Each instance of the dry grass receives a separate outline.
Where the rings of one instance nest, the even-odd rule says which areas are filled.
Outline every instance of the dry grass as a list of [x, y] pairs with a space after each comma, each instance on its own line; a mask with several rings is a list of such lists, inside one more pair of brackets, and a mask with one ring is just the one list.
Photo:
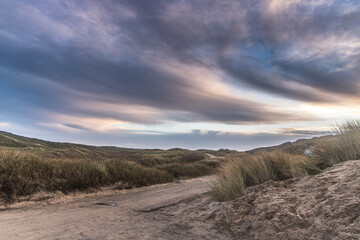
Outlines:
[[[119, 182], [128, 187], [137, 187], [173, 181], [176, 178], [185, 178], [202, 176], [213, 173], [219, 164], [206, 162], [204, 153], [181, 149], [163, 150], [150, 150], [122, 149], [107, 147], [95, 147], [71, 144], [63, 144], [51, 143], [39, 140], [33, 141], [41, 143], [41, 145], [32, 144], [32, 139], [25, 138], [14, 135], [8, 134], [2, 140], [6, 147], [0, 147], [0, 201], [9, 202], [14, 201], [17, 197], [32, 194], [39, 191], [57, 191], [68, 192], [76, 190], [85, 190], [99, 187]], [[12, 142], [19, 143], [16, 147], [7, 147]]]
[[215, 173], [216, 166], [209, 166], [209, 164], [204, 163], [200, 162], [196, 162], [194, 163], [175, 163], [164, 165], [157, 167], [157, 169], [165, 171], [169, 173], [174, 177], [176, 178], [185, 177], [198, 177]]
[[[282, 151], [255, 151], [253, 155], [225, 150], [214, 153], [227, 156], [227, 163], [218, 170], [220, 162], [206, 159], [203, 151], [190, 151], [182, 149], [160, 150], [149, 150], [123, 149], [111, 147], [94, 147], [82, 145], [59, 143], [53, 143], [35, 139], [26, 138], [7, 133], [0, 132], [0, 164], [0, 199], [7, 201], [13, 201], [16, 197], [31, 194], [41, 190], [69, 192], [75, 190], [84, 190], [118, 182], [123, 182], [131, 186], [141, 186], [172, 181], [175, 178], [201, 176], [218, 172], [218, 177], [212, 188], [212, 196], [217, 200], [223, 201], [233, 199], [243, 194], [246, 187], [262, 183], [271, 180], [280, 180], [314, 174], [329, 166], [347, 160], [360, 158], [360, 120], [351, 120], [335, 128], [336, 136], [317, 139], [312, 159]], [[310, 143], [302, 141], [285, 147], [291, 149], [295, 148], [296, 152]]]
[[239, 155], [239, 154], [233, 156], [229, 160], [221, 169], [216, 180], [213, 184], [211, 193], [214, 200], [223, 201], [231, 200], [239, 196], [243, 195], [246, 187], [259, 184], [271, 180], [283, 180], [295, 177], [299, 177], [316, 174], [322, 170], [335, 164], [348, 160], [360, 159], [360, 120], [350, 120], [339, 126], [334, 127], [335, 136], [324, 138], [315, 145], [313, 157], [311, 159], [303, 155], [295, 155], [281, 151], [265, 152], [255, 152], [254, 155], [246, 154]]
[[31, 194], [41, 190], [50, 191], [59, 191], [67, 192], [75, 190], [81, 190], [98, 187], [120, 181], [135, 186], [142, 186], [173, 181], [173, 177], [170, 173], [156, 169], [144, 167], [135, 163], [131, 162], [111, 160], [106, 161], [68, 160], [49, 160], [40, 158], [35, 155], [27, 153], [21, 153], [13, 151], [3, 151], [0, 154], [0, 197], [7, 202], [13, 201], [16, 197]]
[[353, 160], [360, 159], [360, 120], [352, 119], [354, 120], [347, 120], [344, 124], [334, 127], [334, 130], [336, 137], [323, 142], [316, 147], [313, 158], [316, 164], [319, 168], [324, 169], [338, 163], [348, 160]]
[[216, 180], [213, 184], [211, 194], [214, 199], [218, 201], [224, 201], [231, 200], [239, 196], [243, 195], [246, 187], [256, 185], [271, 180], [283, 180], [294, 177], [298, 177], [318, 173], [319, 171], [311, 161], [305, 157], [291, 154], [279, 151], [274, 151], [272, 152], [262, 152], [255, 155], [245, 154], [233, 156], [221, 169]]

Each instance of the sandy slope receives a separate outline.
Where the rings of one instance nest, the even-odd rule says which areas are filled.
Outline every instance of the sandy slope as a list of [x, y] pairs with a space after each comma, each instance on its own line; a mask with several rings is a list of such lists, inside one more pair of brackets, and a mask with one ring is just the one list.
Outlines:
[[116, 192], [112, 191], [99, 193], [92, 195], [78, 196], [74, 201], [70, 196], [63, 197], [51, 204], [41, 201], [36, 204], [15, 205], [10, 209], [0, 211], [0, 239], [228, 239], [227, 235], [217, 233], [212, 221], [206, 219], [206, 213], [208, 206], [207, 197], [203, 195], [208, 189], [210, 177], [188, 180], [177, 183], [165, 184], [130, 190]]
[[360, 160], [356, 161], [349, 161], [336, 165], [320, 174], [315, 176], [308, 177], [298, 180], [293, 179], [282, 182], [270, 182], [257, 186], [248, 189], [246, 195], [231, 202], [224, 203], [220, 208], [219, 213], [222, 217], [218, 224], [218, 227], [232, 231], [236, 239], [294, 239], [298, 240], [303, 239], [360, 239]]

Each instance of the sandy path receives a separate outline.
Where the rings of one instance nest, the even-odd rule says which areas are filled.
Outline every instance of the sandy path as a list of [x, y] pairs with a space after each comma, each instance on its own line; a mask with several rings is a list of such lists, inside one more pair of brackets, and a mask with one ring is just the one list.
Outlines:
[[[176, 183], [165, 184], [113, 193], [89, 195], [85, 197], [64, 203], [47, 204], [42, 201], [35, 205], [23, 206], [17, 209], [7, 209], [0, 212], [0, 239], [7, 239], [229, 239], [226, 235], [218, 234], [209, 215], [210, 210], [206, 193], [209, 188], [210, 176]], [[107, 203], [110, 205], [96, 205], [100, 203]]]

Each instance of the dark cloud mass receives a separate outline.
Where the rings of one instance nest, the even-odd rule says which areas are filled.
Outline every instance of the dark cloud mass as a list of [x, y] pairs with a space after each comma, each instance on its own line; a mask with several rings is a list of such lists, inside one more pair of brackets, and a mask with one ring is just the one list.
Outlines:
[[[190, 3], [185, 1], [160, 3], [160, 7], [152, 1], [147, 1], [147, 4], [132, 1], [131, 6], [139, 13], [141, 25], [129, 29], [135, 40], [138, 33], [144, 31], [143, 26], [150, 34], [146, 35], [149, 44], [141, 43], [151, 48], [159, 47], [163, 50], [174, 50], [168, 54], [183, 61], [206, 64], [210, 67], [220, 68], [238, 80], [257, 89], [302, 101], [319, 102], [329, 102], [329, 96], [321, 96], [315, 91], [310, 91], [306, 86], [332, 93], [355, 95], [359, 93], [359, 81], [358, 77], [359, 69], [356, 65], [346, 69], [340, 68], [351, 61], [359, 62], [359, 40], [360, 32], [359, 27], [360, 17], [359, 6], [356, 2], [346, 1], [331, 1], [327, 2], [311, 1], [255, 1], [250, 4], [246, 1], [194, 1]], [[295, 51], [300, 51], [303, 55], [310, 55], [304, 59], [300, 56], [288, 56]], [[284, 82], [292, 82], [300, 84], [297, 88], [284, 86]], [[343, 44], [350, 45], [345, 53]], [[326, 48], [321, 52], [315, 52], [320, 48]], [[346, 44], [347, 38], [352, 40]], [[208, 52], [202, 55], [203, 50]], [[175, 8], [174, 13], [170, 10]]]
[[[0, 5], [0, 105], [7, 116], [21, 117], [21, 113], [34, 120], [45, 119], [41, 111], [80, 117], [108, 118], [137, 123], [156, 124], [168, 121], [187, 122], [214, 122], [231, 124], [270, 123], [303, 120], [308, 120], [314, 116], [283, 111], [263, 99], [268, 96], [308, 103], [332, 103], [348, 97], [359, 99], [360, 49], [360, 5], [358, 1], [342, 0], [323, 1], [275, 0], [262, 1], [228, 0], [221, 1], [209, 0], [198, 0], [97, 1], [93, 0], [47, 1], [34, 0], [26, 1], [2, 0]], [[245, 92], [256, 92], [260, 97], [252, 100], [244, 94], [235, 94], [230, 88]], [[75, 129], [88, 130], [81, 125], [62, 121], [62, 126]], [[146, 108], [149, 114], [139, 114], [136, 108]], [[104, 108], [101, 104], [111, 104], [111, 109]]]

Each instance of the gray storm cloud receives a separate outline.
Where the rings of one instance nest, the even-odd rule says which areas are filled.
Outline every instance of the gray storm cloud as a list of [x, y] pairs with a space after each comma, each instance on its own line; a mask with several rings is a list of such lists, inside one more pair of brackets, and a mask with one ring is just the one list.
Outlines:
[[[175, 74], [166, 68], [167, 62], [223, 73], [222, 84], [240, 88], [244, 86], [262, 93], [302, 102], [328, 103], [347, 96], [358, 98], [359, 94], [360, 30], [360, 7], [356, 1], [333, 1], [329, 2], [303, 1], [289, 1], [285, 8], [274, 1], [93, 1], [5, 1], [0, 2], [0, 83], [18, 96], [18, 101], [32, 103], [31, 107], [39, 106], [49, 110], [69, 114], [80, 114], [86, 116], [105, 116], [131, 122], [154, 123], [170, 120], [189, 122], [203, 121], [233, 123], [268, 122], [305, 120], [311, 117], [279, 111], [269, 105], [245, 97], [209, 92], [184, 71], [184, 75]], [[150, 107], [164, 113], [151, 118], [132, 117], [131, 113], [102, 111], [76, 107], [75, 102], [85, 100]], [[29, 85], [30, 78], [47, 84]], [[50, 84], [58, 84], [63, 90], [56, 91]], [[324, 50], [321, 41], [329, 45]], [[18, 76], [29, 76], [28, 80]], [[212, 85], [211, 79], [205, 84]], [[12, 109], [6, 109], [10, 115]]]

